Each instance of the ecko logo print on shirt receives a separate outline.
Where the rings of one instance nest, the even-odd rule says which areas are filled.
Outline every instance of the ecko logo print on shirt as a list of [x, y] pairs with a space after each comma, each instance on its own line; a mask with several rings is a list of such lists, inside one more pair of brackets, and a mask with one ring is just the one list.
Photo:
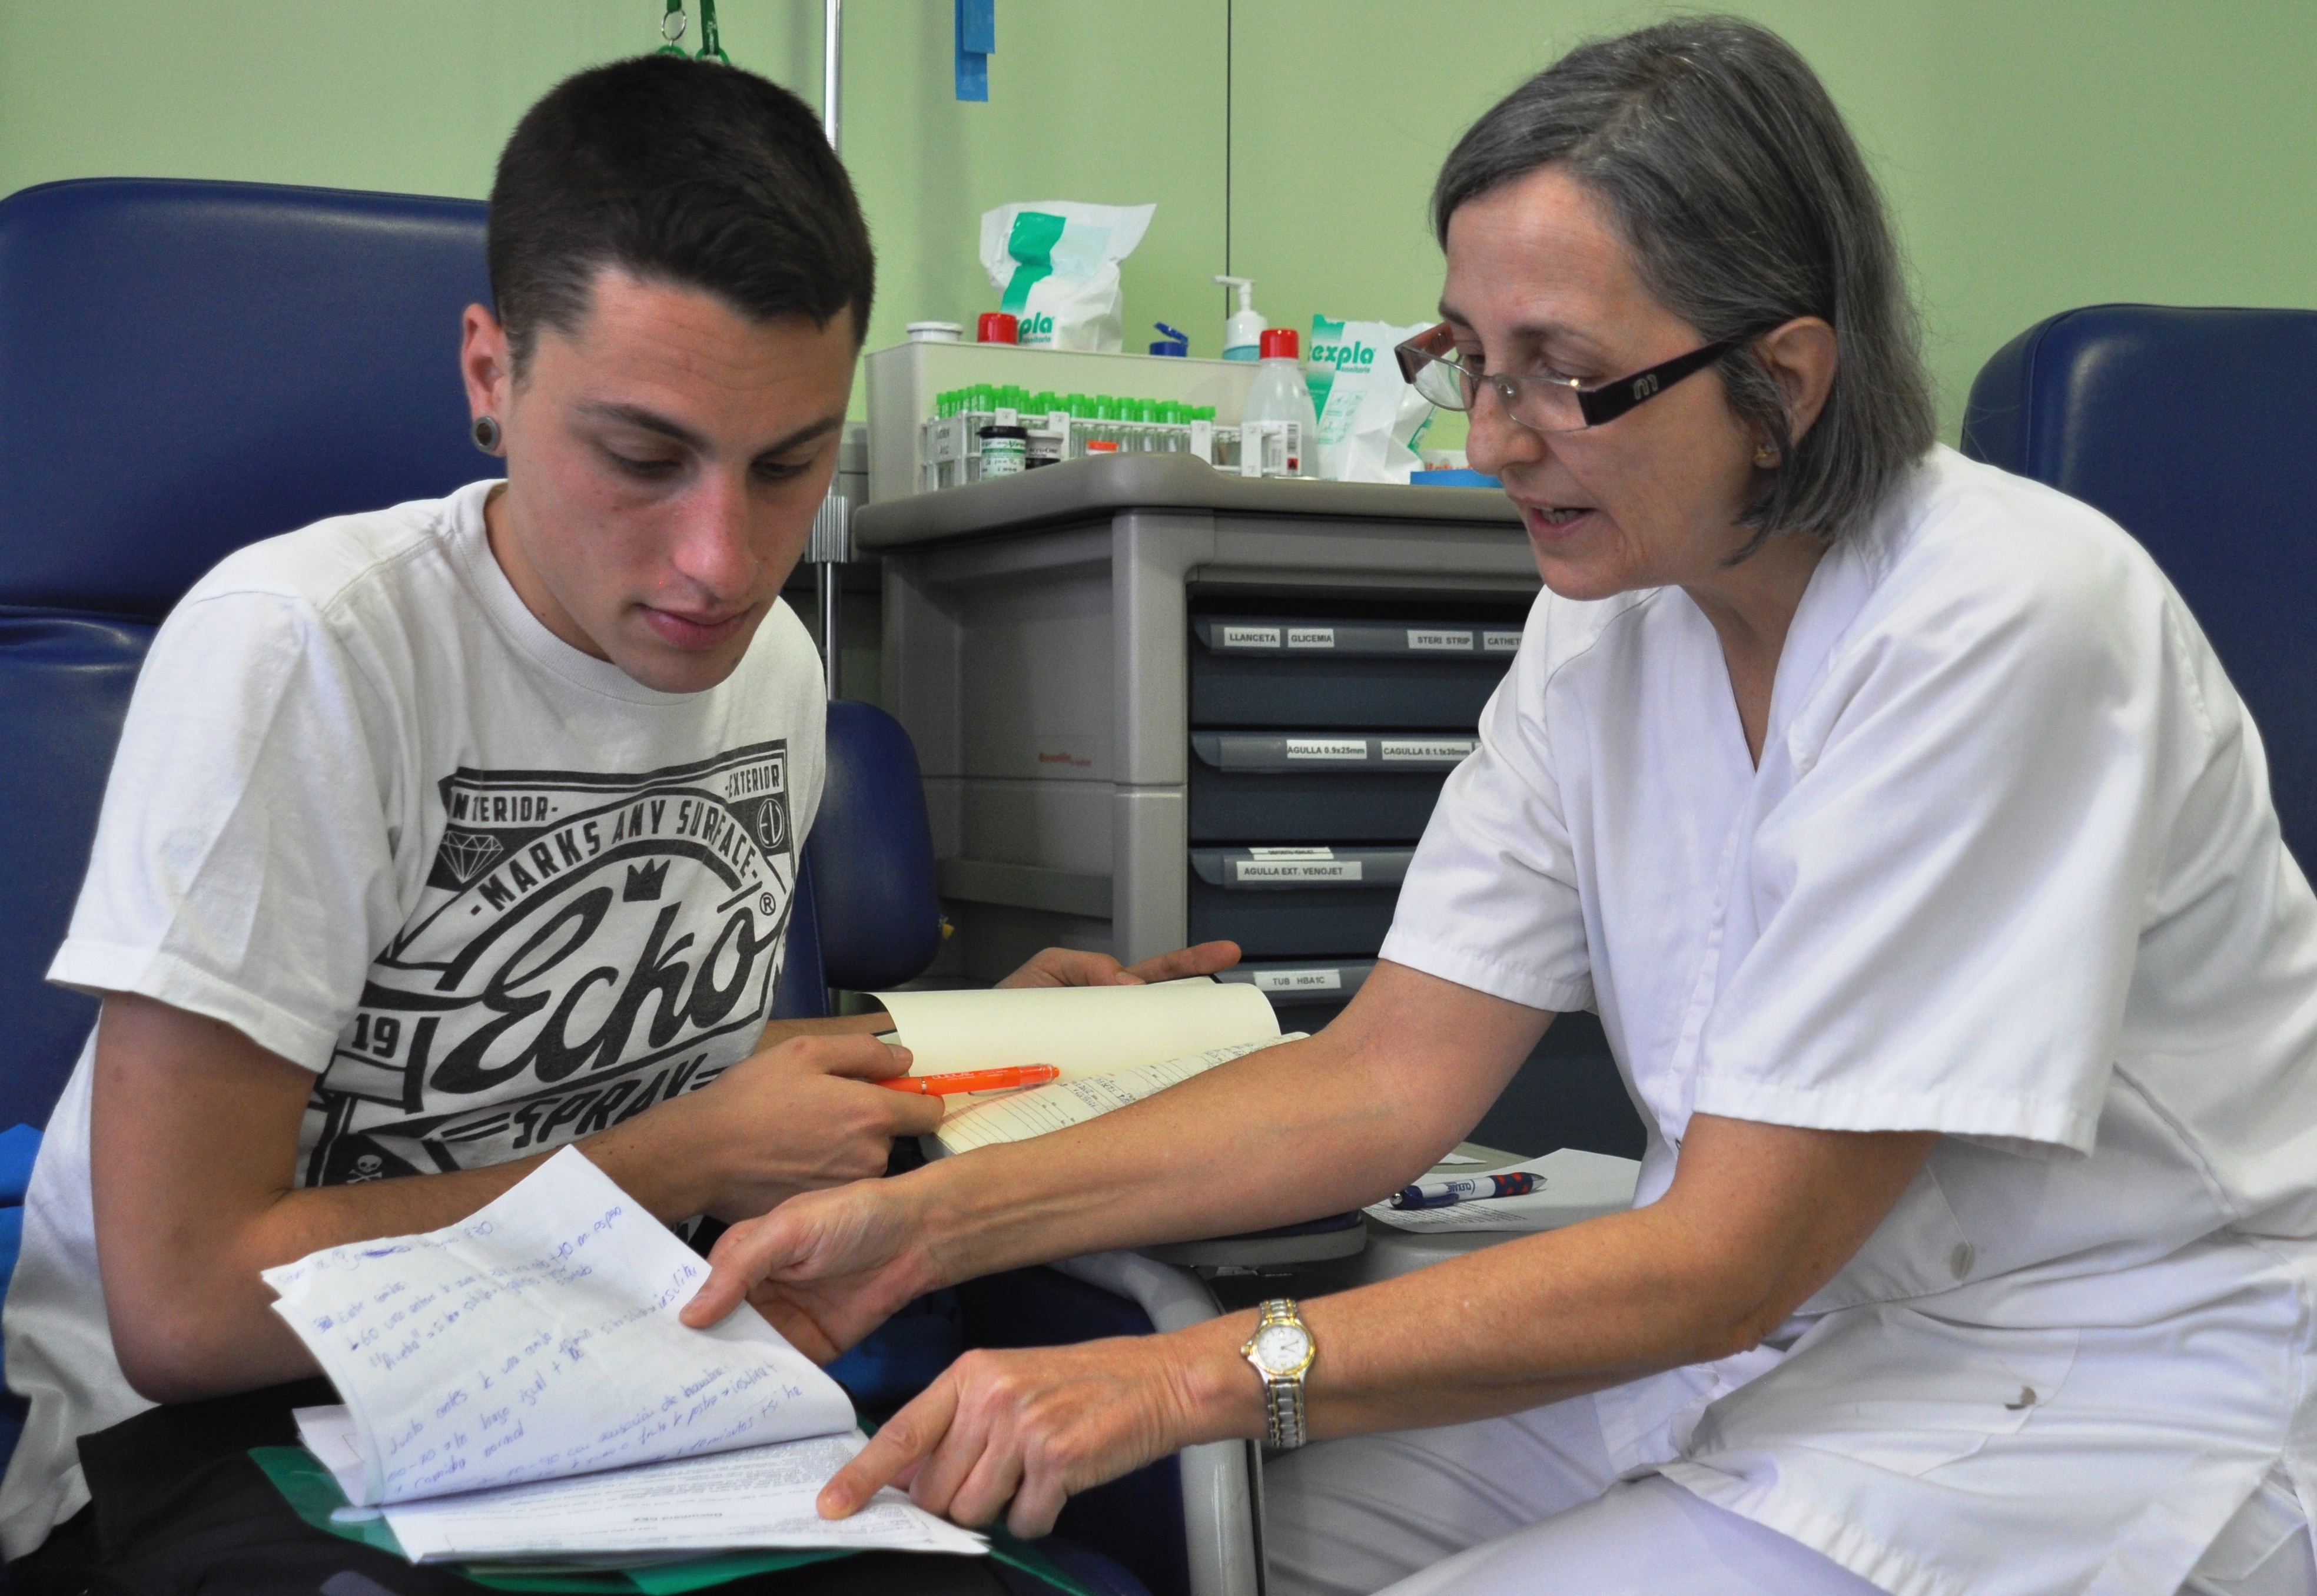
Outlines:
[[785, 741], [738, 749], [709, 761], [640, 775], [460, 770], [440, 783], [445, 823], [416, 911], [371, 967], [361, 1003], [309, 1101], [307, 1185], [336, 1184], [405, 1173], [486, 1166], [595, 1132], [710, 1080], [752, 1047], [776, 983], [797, 870]]

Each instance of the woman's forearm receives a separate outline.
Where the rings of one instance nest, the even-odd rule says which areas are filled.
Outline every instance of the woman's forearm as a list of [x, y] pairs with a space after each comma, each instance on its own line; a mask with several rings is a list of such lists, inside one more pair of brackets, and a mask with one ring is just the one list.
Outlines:
[[[1775, 1330], [1850, 1258], [1896, 1202], [1937, 1138], [1922, 1134], [1820, 1132], [1695, 1116], [1674, 1190], [1650, 1206], [1507, 1242], [1369, 1287], [1303, 1303], [1318, 1355], [1307, 1381], [1308, 1431], [1316, 1438], [1492, 1417], [1748, 1349]], [[1242, 1403], [1254, 1376], [1237, 1354], [1253, 1323], [1243, 1314], [1176, 1333], [1185, 1385], [1212, 1396], [1202, 1427], [1253, 1434]]]
[[903, 1179], [926, 1186], [926, 1245], [945, 1283], [1080, 1252], [1230, 1234], [1293, 1223], [1373, 1202], [1429, 1166], [1464, 1134], [1495, 1098], [1551, 1016], [1454, 988], [1479, 1007], [1444, 1021], [1436, 1006], [1425, 1046], [1385, 1051], [1381, 1037], [1409, 1035], [1394, 1012], [1412, 995], [1397, 987], [1447, 985], [1386, 964], [1370, 980], [1376, 998], [1313, 1038], [1253, 1053], [1134, 1105], [1069, 1130], [946, 1159]]

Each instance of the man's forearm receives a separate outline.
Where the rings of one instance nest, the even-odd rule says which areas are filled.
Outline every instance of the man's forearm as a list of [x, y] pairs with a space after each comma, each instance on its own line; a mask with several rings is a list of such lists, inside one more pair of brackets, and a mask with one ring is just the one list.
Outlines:
[[[283, 1192], [230, 1228], [231, 1240], [220, 1249], [216, 1216], [187, 1215], [180, 1222], [187, 1233], [158, 1250], [181, 1262], [167, 1279], [114, 1283], [115, 1269], [106, 1270], [109, 1301], [142, 1304], [160, 1296], [199, 1306], [199, 1312], [166, 1312], [142, 1324], [115, 1324], [116, 1345], [131, 1384], [154, 1400], [183, 1401], [248, 1389], [317, 1373], [309, 1353], [271, 1309], [272, 1295], [260, 1272], [332, 1246], [439, 1229], [463, 1220], [503, 1194], [551, 1155], [551, 1151], [485, 1168]], [[685, 1155], [669, 1126], [648, 1115], [577, 1143], [605, 1173], [659, 1217], [672, 1221], [700, 1212], [705, 1202], [700, 1160]]]

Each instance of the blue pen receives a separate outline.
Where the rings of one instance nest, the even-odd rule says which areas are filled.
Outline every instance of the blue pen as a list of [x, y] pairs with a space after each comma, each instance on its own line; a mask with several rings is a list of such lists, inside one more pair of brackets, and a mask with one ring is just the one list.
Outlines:
[[1515, 1172], [1425, 1182], [1407, 1187], [1389, 1199], [1391, 1206], [1402, 1209], [1435, 1208], [1472, 1201], [1532, 1194], [1543, 1184], [1543, 1178], [1533, 1172]]

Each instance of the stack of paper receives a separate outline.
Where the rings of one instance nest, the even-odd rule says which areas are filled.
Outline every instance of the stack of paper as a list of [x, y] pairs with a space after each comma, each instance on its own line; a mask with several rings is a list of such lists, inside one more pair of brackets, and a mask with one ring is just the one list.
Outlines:
[[346, 1405], [300, 1413], [300, 1435], [354, 1503], [379, 1507], [414, 1560], [568, 1556], [827, 1546], [980, 1552], [984, 1541], [887, 1491], [854, 1519], [827, 1522], [812, 1508], [820, 1485], [863, 1444], [845, 1393], [748, 1306], [705, 1331], [683, 1326], [675, 1315], [706, 1279], [706, 1264], [575, 1149], [567, 1148], [471, 1218], [432, 1233], [335, 1247], [264, 1275], [281, 1298], [274, 1305], [331, 1377]]

